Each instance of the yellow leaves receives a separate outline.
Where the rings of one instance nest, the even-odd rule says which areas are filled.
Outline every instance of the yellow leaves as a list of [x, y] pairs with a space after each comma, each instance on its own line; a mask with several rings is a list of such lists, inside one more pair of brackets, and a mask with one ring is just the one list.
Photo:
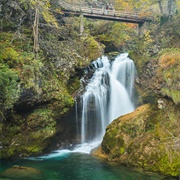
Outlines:
[[18, 52], [14, 50], [14, 49], [10, 47], [5, 47], [7, 48], [1, 49], [0, 53], [1, 52], [0, 56], [0, 60], [12, 60], [17, 59], [18, 55], [19, 56]]
[[166, 55], [162, 56], [159, 62], [160, 66], [163, 68], [167, 68], [175, 64], [175, 59], [172, 57], [168, 55], [164, 56]]
[[59, 14], [64, 14], [61, 10], [57, 8], [56, 10], [55, 8], [55, 12]]
[[33, 7], [34, 10], [34, 8], [38, 8], [39, 15], [40, 14], [41, 14], [46, 22], [49, 24], [53, 25], [57, 28], [58, 28], [58, 24], [55, 17], [52, 15], [51, 11], [50, 7], [51, 8], [50, 0], [30, 0], [30, 2]]
[[133, 29], [137, 29], [138, 25], [133, 23], [128, 23], [125, 25], [129, 28]]
[[58, 24], [54, 16], [48, 11], [42, 11], [42, 13], [40, 14], [42, 14], [44, 19], [48, 24], [52, 24], [53, 25], [57, 28], [58, 28]]
[[180, 64], [180, 53], [176, 52], [168, 52], [170, 53], [166, 53], [162, 55], [161, 56], [159, 59], [159, 63], [160, 67], [164, 68], [168, 68], [172, 66], [175, 66], [176, 64]]
[[165, 50], [159, 53], [160, 57], [159, 59], [159, 63], [160, 67], [164, 68], [168, 68], [174, 66], [172, 67], [176, 67], [180, 65], [180, 49], [165, 49]]
[[147, 0], [125, 0], [127, 1], [121, 0], [116, 0], [115, 3], [115, 8], [120, 10], [120, 9], [125, 11], [129, 10], [130, 11], [134, 10], [135, 11], [146, 11], [149, 7], [151, 1]]
[[154, 41], [153, 40], [152, 41], [150, 33], [151, 32], [147, 31], [144, 36], [145, 36], [144, 42], [145, 41], [146, 43], [150, 43]]
[[32, 8], [33, 7], [34, 8], [37, 4], [38, 3], [34, 0], [30, 0], [30, 4]]
[[46, 2], [46, 7], [50, 8], [51, 7], [50, 2]]
[[43, 7], [44, 6], [50, 8], [51, 7], [50, 2], [49, 0], [30, 0], [30, 4], [32, 4], [34, 6], [38, 5], [39, 7]]
[[180, 1], [179, 1], [177, 2], [176, 2], [178, 10], [180, 10]]
[[120, 10], [131, 10], [132, 8], [131, 3], [130, 5], [129, 1], [120, 0], [116, 0], [115, 7], [115, 9]]

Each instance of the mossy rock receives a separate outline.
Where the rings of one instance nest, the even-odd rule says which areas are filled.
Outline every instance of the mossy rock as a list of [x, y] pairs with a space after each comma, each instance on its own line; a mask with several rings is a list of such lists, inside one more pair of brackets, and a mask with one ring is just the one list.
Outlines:
[[1, 178], [10, 179], [16, 179], [21, 180], [28, 179], [37, 180], [35, 179], [39, 180], [43, 180], [43, 175], [41, 171], [37, 169], [29, 167], [15, 165], [15, 166], [12, 167], [2, 172], [0, 175]]
[[161, 93], [162, 91], [162, 94], [172, 98], [172, 100], [175, 102], [173, 103], [180, 104], [180, 90], [176, 89], [168, 88], [162, 88]]
[[140, 167], [151, 171], [160, 172], [166, 175], [177, 176], [179, 175], [180, 161], [180, 152], [179, 139], [180, 129], [179, 131], [180, 123], [178, 120], [180, 117], [179, 107], [175, 106], [172, 102], [167, 102], [166, 106], [162, 109], [158, 109], [155, 104], [154, 106], [148, 104], [141, 106], [131, 113], [120, 117], [115, 120], [107, 127], [105, 136], [101, 145], [102, 153], [108, 160], [129, 165], [131, 166]]
[[[8, 124], [4, 125], [3, 129], [4, 135], [0, 135], [0, 141], [2, 142], [1, 157], [2, 158], [14, 157], [19, 156], [26, 156], [38, 154], [43, 153], [44, 149], [51, 143], [50, 139], [56, 134], [56, 129], [57, 123], [55, 119], [52, 117], [54, 116], [52, 111], [48, 109], [44, 108], [45, 109], [38, 109], [28, 115], [26, 119], [23, 120], [19, 115], [17, 119], [15, 114], [13, 118], [17, 120], [11, 124]], [[20, 126], [19, 126], [14, 123], [21, 124]], [[5, 135], [8, 138], [4, 138]]]

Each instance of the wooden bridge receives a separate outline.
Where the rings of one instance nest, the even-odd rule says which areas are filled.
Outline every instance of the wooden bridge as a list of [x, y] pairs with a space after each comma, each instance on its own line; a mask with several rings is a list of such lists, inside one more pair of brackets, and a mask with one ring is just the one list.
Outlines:
[[152, 21], [152, 17], [150, 16], [144, 16], [137, 12], [130, 12], [124, 11], [126, 12], [118, 11], [114, 10], [116, 9], [110, 9], [106, 10], [104, 7], [100, 8], [93, 8], [91, 7], [71, 4], [66, 3], [61, 0], [58, 1], [60, 2], [58, 2], [62, 9], [61, 10], [66, 14], [71, 14], [71, 13], [75, 15], [82, 15], [85, 17], [95, 19], [100, 19], [104, 20], [117, 21], [131, 23], [135, 23], [141, 25], [146, 22], [148, 22]]

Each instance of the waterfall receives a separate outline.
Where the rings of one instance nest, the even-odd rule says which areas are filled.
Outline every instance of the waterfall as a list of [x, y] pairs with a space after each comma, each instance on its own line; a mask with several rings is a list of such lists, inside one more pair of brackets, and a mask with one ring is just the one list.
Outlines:
[[[133, 94], [133, 89], [135, 74], [135, 68], [134, 64], [132, 60], [128, 58], [128, 54], [124, 53], [116, 57], [114, 61], [111, 63], [106, 56], [98, 59], [91, 64], [91, 68], [93, 67], [95, 70], [94, 74], [87, 85], [84, 93], [81, 97], [82, 110], [81, 119], [81, 146], [75, 150], [79, 151], [83, 150], [83, 152], [92, 147], [95, 146], [102, 141], [103, 135], [105, 134], [105, 130], [106, 126], [110, 123], [116, 118], [124, 114], [131, 113], [134, 109], [132, 100]], [[85, 150], [82, 145], [86, 145]]]
[[86, 90], [84, 94], [82, 96], [82, 105], [83, 103], [82, 112], [81, 135], [81, 143], [83, 143], [91, 141], [95, 139], [103, 136], [106, 127], [108, 123], [108, 120], [106, 116], [108, 108], [109, 90], [109, 77], [110, 65], [109, 61], [106, 57], [102, 57], [102, 60], [98, 59], [98, 60], [94, 62], [95, 67], [97, 68], [91, 80], [87, 86], [86, 85]]
[[110, 94], [109, 113], [109, 118], [110, 122], [116, 118], [124, 114], [126, 114], [133, 111], [134, 110], [133, 101], [132, 103], [134, 85], [135, 73], [135, 67], [134, 63], [130, 58], [129, 60], [128, 55], [129, 54], [126, 53], [119, 55], [115, 60], [112, 65], [111, 73], [110, 88], [111, 96]]

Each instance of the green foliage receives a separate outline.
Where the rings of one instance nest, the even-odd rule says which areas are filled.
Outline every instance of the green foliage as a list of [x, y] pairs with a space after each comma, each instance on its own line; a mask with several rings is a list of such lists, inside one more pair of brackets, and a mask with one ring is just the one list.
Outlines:
[[16, 62], [17, 64], [18, 58], [18, 54], [12, 47], [8, 47], [6, 48], [0, 47], [1, 48], [0, 53], [0, 62], [7, 62], [8, 65], [10, 65], [8, 66], [12, 68], [15, 67]]
[[69, 80], [68, 85], [68, 89], [67, 87], [69, 94], [72, 94], [76, 91], [80, 89], [80, 81], [79, 77], [73, 77]]
[[[180, 57], [180, 49], [176, 48], [168, 48], [161, 50], [158, 54], [160, 58], [161, 59], [163, 59], [163, 60], [160, 60], [163, 61], [166, 59], [168, 59], [175, 58], [176, 60], [174, 61], [178, 62], [180, 58], [179, 55]], [[162, 58], [166, 58], [164, 59]]]
[[[164, 55], [167, 57], [173, 56], [172, 53], [176, 51], [175, 55], [174, 53], [174, 57], [177, 55], [177, 51], [180, 47], [179, 34], [180, 36], [180, 19], [178, 15], [175, 15], [164, 24], [160, 26], [160, 22], [152, 23], [148, 28], [144, 34], [136, 38], [130, 47], [132, 50], [129, 54], [132, 59], [134, 59], [139, 74], [140, 76], [142, 72], [143, 74], [143, 68], [146, 63], [149, 59], [157, 59], [157, 56], [159, 56], [163, 53], [169, 48], [171, 48], [171, 52], [168, 50], [169, 55]], [[174, 62], [173, 57], [171, 62], [167, 62], [170, 64]], [[159, 51], [161, 53], [158, 55]], [[179, 57], [177, 56], [176, 60]]]
[[19, 74], [19, 78], [20, 82], [19, 82], [24, 88], [28, 89], [33, 88], [37, 91], [38, 91], [37, 80], [38, 82], [38, 76], [40, 76], [41, 75], [40, 70], [41, 69], [43, 65], [42, 63], [41, 54], [39, 54], [39, 58], [35, 60], [35, 56], [33, 52], [28, 51], [24, 51], [22, 48], [23, 45], [26, 45], [25, 42], [18, 39], [12, 43], [13, 33], [8, 32], [10, 33], [0, 33], [0, 63], [5, 64], [10, 68], [14, 70], [11, 70]]
[[[38, 8], [40, 15], [42, 15], [43, 19], [50, 25], [54, 25], [54, 26], [58, 27], [57, 21], [56, 20], [52, 13], [51, 5], [51, 1], [49, 0], [17, 0], [15, 3], [16, 6], [12, 6], [11, 3], [9, 7], [7, 2], [7, 4], [4, 4], [3, 9], [5, 11], [5, 13], [9, 12], [11, 14], [10, 12], [13, 11], [16, 15], [21, 17], [21, 20], [23, 16], [27, 16], [27, 18], [29, 18], [28, 16], [30, 15], [29, 12], [32, 13], [32, 9], [33, 10], [37, 8]], [[4, 9], [7, 9], [6, 12]], [[17, 26], [18, 26], [18, 22], [17, 25], [15, 24]], [[16, 21], [18, 19], [17, 17]], [[31, 18], [30, 20], [32, 20]]]
[[[109, 41], [111, 43], [116, 47], [122, 47], [127, 41], [132, 40], [131, 36], [133, 33], [134, 29], [131, 27], [125, 24], [117, 23], [110, 23], [106, 33], [105, 35], [106, 37], [105, 41]], [[99, 38], [103, 38], [100, 36], [102, 35], [98, 36]]]
[[180, 94], [179, 89], [180, 85], [176, 82], [178, 82], [180, 78], [179, 72], [180, 64], [180, 49], [174, 48], [176, 49], [170, 48], [166, 49], [165, 49], [159, 53], [159, 61], [158, 61], [160, 68], [159, 66], [158, 76], [163, 80], [165, 85], [164, 86], [161, 90], [161, 91], [163, 95], [167, 95], [168, 97], [172, 98], [175, 103], [178, 104], [180, 103]]
[[19, 78], [16, 72], [8, 68], [9, 67], [1, 63], [0, 64], [0, 90], [1, 88], [0, 95], [0, 107], [7, 109], [12, 108], [14, 103], [18, 100], [20, 92], [18, 85], [18, 82]]
[[37, 109], [32, 113], [28, 116], [27, 121], [28, 128], [30, 128], [34, 130], [35, 131], [37, 131], [37, 133], [33, 135], [32, 133], [32, 137], [34, 138], [36, 138], [34, 137], [38, 135], [40, 136], [46, 132], [48, 134], [44, 135], [44, 138], [49, 137], [48, 132], [49, 131], [55, 132], [53, 131], [55, 131], [56, 123], [55, 119], [53, 118], [53, 114], [52, 110], [48, 109], [44, 109], [46, 108], [42, 109]]
[[136, 33], [136, 25], [130, 24], [126, 24], [117, 22], [97, 21], [89, 21], [89, 25], [88, 23], [87, 25], [90, 30], [89, 33], [94, 36], [97, 41], [104, 44], [104, 45], [108, 47], [111, 46], [117, 48], [115, 49], [120, 49], [127, 43], [132, 40]]
[[13, 36], [13, 34], [11, 33], [0, 33], [0, 62], [3, 63], [3, 62], [7, 63], [10, 67], [14, 67], [14, 63], [19, 60], [18, 59], [19, 54], [15, 49], [15, 47], [10, 43], [12, 42], [10, 42]]
[[102, 48], [99, 44], [94, 38], [95, 37], [89, 36], [85, 37], [83, 37], [82, 40], [82, 45], [83, 45], [80, 50], [80, 51], [84, 56], [89, 58], [90, 60], [94, 60], [98, 58], [102, 52]]
[[37, 92], [38, 92], [40, 87], [39, 86], [38, 82], [41, 77], [42, 77], [42, 73], [41, 70], [44, 66], [42, 62], [42, 59], [34, 59], [34, 53], [27, 53], [29, 54], [24, 53], [20, 58], [22, 58], [22, 71], [18, 72], [20, 73], [21, 83], [22, 86], [27, 89], [33, 89]]
[[39, 13], [41, 14], [44, 19], [49, 25], [53, 25], [57, 28], [58, 28], [58, 24], [56, 20], [56, 19], [51, 12], [51, 8], [50, 10], [51, 7], [50, 0], [30, 0], [30, 7], [32, 7], [34, 9], [38, 8]]
[[[34, 56], [32, 52], [32, 47], [30, 43], [32, 41], [27, 42], [27, 39], [25, 38], [15, 38], [15, 36], [16, 32], [1, 32], [0, 35], [0, 62], [8, 64], [10, 67], [11, 68], [17, 68], [17, 66], [22, 66], [25, 62], [26, 64], [26, 60], [30, 60], [34, 58]], [[26, 35], [23, 36], [25, 37], [29, 35], [29, 33], [28, 31]]]

